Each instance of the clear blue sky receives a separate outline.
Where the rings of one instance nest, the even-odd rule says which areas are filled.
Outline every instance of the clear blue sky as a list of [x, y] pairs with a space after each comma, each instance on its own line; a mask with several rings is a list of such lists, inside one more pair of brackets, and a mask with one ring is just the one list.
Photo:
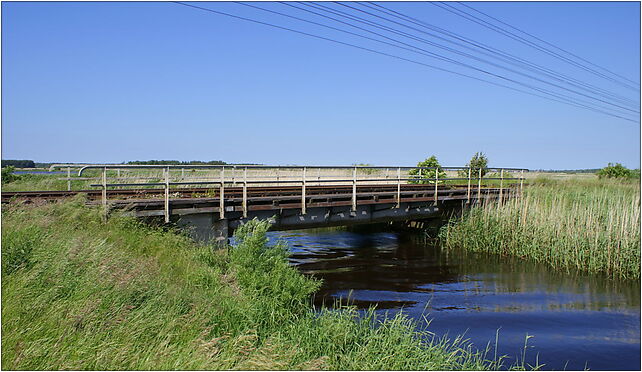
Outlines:
[[[2, 158], [65, 162], [116, 162], [151, 159], [212, 160], [274, 164], [344, 164], [411, 165], [434, 153], [444, 165], [464, 165], [475, 151], [484, 151], [492, 165], [551, 169], [594, 168], [616, 161], [633, 168], [640, 167], [640, 124], [569, 106], [349, 47], [165, 2], [127, 3], [2, 2]], [[639, 83], [640, 75], [640, 3], [629, 2], [466, 3]], [[389, 3], [385, 6], [625, 96], [639, 102], [639, 92], [627, 90], [447, 12], [429, 3]], [[202, 6], [278, 24], [379, 49], [463, 72], [467, 70], [421, 56], [231, 3], [197, 3]], [[253, 3], [263, 7], [304, 16], [301, 12], [276, 3]], [[492, 68], [471, 60], [476, 67]]]

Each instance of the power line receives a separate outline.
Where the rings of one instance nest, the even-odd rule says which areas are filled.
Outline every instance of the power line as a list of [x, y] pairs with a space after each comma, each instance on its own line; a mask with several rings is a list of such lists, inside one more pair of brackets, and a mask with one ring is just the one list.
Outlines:
[[[501, 60], [506, 63], [534, 72], [534, 73], [547, 76], [561, 82], [625, 104], [633, 105], [634, 107], [638, 107], [639, 103], [603, 89], [559, 73], [542, 66], [535, 64], [518, 57], [479, 42], [470, 39], [452, 32], [409, 16], [378, 4], [374, 3], [362, 3], [356, 2], [360, 5], [393, 17], [447, 36], [465, 43], [463, 44], [425, 31], [422, 32], [439, 39], [464, 48]], [[470, 47], [465, 44], [470, 44], [476, 48]], [[408, 25], [403, 26], [410, 28]]]
[[562, 55], [539, 45], [511, 32], [460, 9], [458, 9], [449, 4], [441, 2], [441, 5], [435, 2], [431, 3], [431, 4], [478, 24], [490, 29], [503, 35], [520, 42], [540, 51], [562, 60], [572, 65], [610, 81], [635, 91], [638, 91], [638, 88], [633, 87], [628, 84], [615, 79], [596, 71]]
[[335, 42], [380, 54], [433, 68], [482, 81], [514, 90], [563, 103], [572, 104], [572, 105], [589, 109], [593, 111], [604, 113], [608, 115], [616, 116], [625, 120], [634, 121], [630, 119], [608, 112], [607, 112], [570, 100], [566, 97], [551, 93], [536, 87], [529, 86], [506, 78], [500, 77], [504, 79], [550, 95], [561, 99], [562, 101], [556, 100], [510, 87], [474, 77], [435, 66], [386, 53], [344, 42], [292, 29], [285, 27], [272, 24], [230, 14], [206, 8], [199, 7], [188, 4], [180, 3], [178, 4], [190, 6], [195, 8], [229, 16], [282, 29], [302, 34], [313, 37]]
[[556, 49], [566, 53], [580, 60], [609, 73], [620, 78], [630, 82], [639, 86], [640, 83], [627, 78], [612, 71], [608, 69], [593, 63], [571, 52], [546, 41], [520, 29], [498, 19], [468, 5], [464, 3], [458, 2], [459, 4], [496, 21], [515, 30], [520, 32], [548, 45]]
[[610, 77], [574, 61], [555, 52], [540, 46], [511, 32], [501, 28], [462, 10], [456, 8], [446, 3], [431, 2], [431, 4], [445, 10], [483, 26], [510, 38], [520, 42], [545, 53], [562, 60], [577, 67], [620, 85], [638, 92], [638, 88], [633, 87], [628, 84]]
[[[318, 9], [363, 23], [397, 34], [432, 45], [450, 52], [468, 57], [509, 71], [555, 87], [576, 94], [616, 107], [635, 113], [640, 113], [638, 111], [573, 90], [564, 87], [518, 71], [497, 64], [457, 50], [411, 35], [363, 18], [345, 13], [328, 7], [323, 5], [312, 3], [301, 3], [301, 4]], [[386, 36], [367, 29], [344, 22], [331, 17], [314, 13], [323, 17], [334, 20], [376, 35], [419, 50], [425, 53], [419, 53], [435, 58], [452, 63], [506, 80], [506, 76], [492, 73], [462, 62], [444, 56], [410, 44]], [[356, 9], [348, 5], [338, 3], [336, 4], [369, 14], [371, 13]], [[568, 97], [560, 94], [561, 96], [577, 100], [577, 98]], [[550, 93], [552, 91], [544, 90], [539, 90]], [[527, 86], [525, 84], [517, 83], [523, 86]], [[594, 104], [589, 102], [587, 104]], [[516, 82], [511, 79], [510, 81]]]
[[387, 53], [345, 42], [322, 36], [312, 34], [307, 32], [249, 18], [215, 10], [198, 6], [180, 2], [173, 2], [176, 4], [185, 6], [200, 10], [246, 21], [292, 32], [314, 38], [328, 41], [385, 56], [409, 62], [411, 63], [465, 77], [484, 82], [523, 93], [558, 102], [568, 104], [573, 106], [580, 107], [631, 122], [637, 123], [637, 121], [615, 114], [578, 103], [574, 102], [567, 102], [529, 92], [519, 89], [494, 82], [476, 77], [457, 72], [414, 60]]

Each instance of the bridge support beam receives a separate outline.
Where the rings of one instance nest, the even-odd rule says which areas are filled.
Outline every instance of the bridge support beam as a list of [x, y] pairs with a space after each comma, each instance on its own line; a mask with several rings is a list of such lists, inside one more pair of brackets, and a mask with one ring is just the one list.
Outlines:
[[[400, 208], [396, 208], [396, 204], [380, 205], [358, 205], [356, 211], [353, 211], [351, 206], [308, 208], [305, 215], [301, 214], [299, 210], [265, 211], [252, 212], [251, 218], [267, 219], [271, 221], [273, 230], [286, 230], [366, 224], [379, 223], [436, 217], [441, 214], [441, 208], [433, 205], [422, 205], [407, 203], [401, 203]], [[232, 213], [228, 213], [230, 219], [228, 227], [230, 233], [246, 221], [240, 218], [234, 218]]]
[[[385, 204], [357, 205], [357, 210], [353, 211], [351, 205], [331, 207], [320, 207], [308, 208], [305, 215], [299, 210], [280, 210], [250, 211], [250, 218], [268, 219], [272, 225], [271, 230], [287, 230], [339, 226], [347, 226], [382, 223], [415, 228], [424, 228], [437, 231], [445, 219], [453, 213], [459, 211], [465, 205], [465, 201], [455, 201], [436, 206], [433, 202], [413, 203], [400, 203], [399, 209], [395, 203]], [[181, 215], [175, 222], [177, 226], [184, 228], [191, 237], [197, 241], [201, 242], [226, 244], [233, 231], [246, 222], [249, 218], [243, 218], [243, 211], [231, 211], [226, 214], [226, 219], [220, 219], [218, 213], [198, 213]]]

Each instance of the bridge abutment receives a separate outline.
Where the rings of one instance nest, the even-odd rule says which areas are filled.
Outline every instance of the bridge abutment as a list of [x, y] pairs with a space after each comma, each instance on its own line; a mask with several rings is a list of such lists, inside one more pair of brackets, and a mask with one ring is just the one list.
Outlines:
[[176, 221], [176, 225], [184, 229], [193, 240], [206, 243], [213, 242], [224, 244], [227, 243], [227, 239], [229, 238], [229, 219], [219, 219], [217, 215], [204, 213], [202, 214], [195, 214], [183, 215]]

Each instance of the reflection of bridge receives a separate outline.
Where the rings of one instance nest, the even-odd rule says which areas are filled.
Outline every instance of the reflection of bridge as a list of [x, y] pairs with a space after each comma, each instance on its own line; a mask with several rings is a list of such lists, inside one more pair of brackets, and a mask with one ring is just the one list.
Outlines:
[[[193, 236], [201, 240], [223, 239], [244, 221], [255, 217], [272, 219], [274, 229], [279, 230], [396, 221], [414, 221], [439, 216], [443, 210], [489, 199], [504, 199], [515, 195], [523, 186], [523, 169], [493, 168], [483, 177], [481, 171], [460, 167], [440, 167], [437, 173], [434, 168], [353, 166], [349, 167], [305, 166], [249, 166], [117, 165], [86, 165], [79, 168], [77, 176], [70, 171], [78, 165], [53, 165], [67, 170], [68, 189], [79, 181], [100, 181], [89, 185], [101, 189], [87, 192], [91, 203], [102, 205], [106, 213], [113, 209], [125, 209], [127, 214], [139, 217], [163, 217], [165, 221], [192, 228]], [[3, 199], [12, 195], [3, 192]]]

